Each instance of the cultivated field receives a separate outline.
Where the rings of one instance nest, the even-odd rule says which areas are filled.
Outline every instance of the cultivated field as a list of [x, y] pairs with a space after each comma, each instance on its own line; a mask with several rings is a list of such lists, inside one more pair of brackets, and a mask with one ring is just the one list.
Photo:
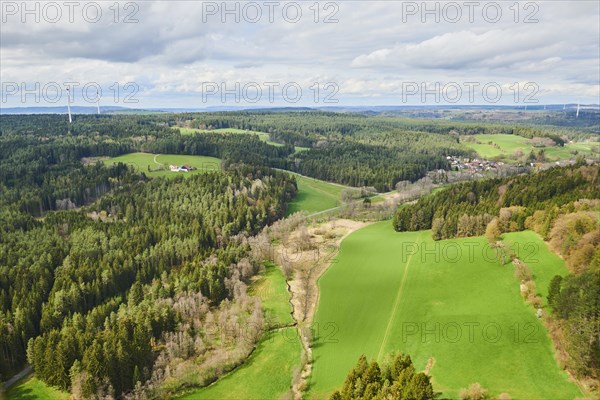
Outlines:
[[[395, 233], [388, 221], [362, 228], [343, 241], [338, 258], [320, 280], [320, 301], [315, 319], [314, 367], [308, 398], [322, 399], [341, 386], [348, 370], [353, 367], [361, 354], [381, 361], [391, 351], [401, 351], [411, 355], [417, 369], [429, 371], [436, 389], [448, 397], [457, 398], [460, 390], [477, 381], [495, 395], [506, 392], [514, 399], [572, 399], [582, 394], [556, 363], [548, 334], [530, 306], [522, 299], [512, 265], [500, 265], [484, 238], [470, 238], [433, 242], [430, 231]], [[531, 262], [537, 254], [521, 253], [521, 259], [529, 264], [541, 281], [561, 269], [560, 262], [548, 256], [545, 249], [536, 258], [542, 261], [537, 266]], [[508, 240], [528, 240], [539, 246], [545, 246], [537, 236], [527, 233], [509, 236]], [[543, 271], [546, 262], [552, 264], [550, 274]]]
[[499, 134], [479, 134], [472, 137], [480, 143], [474, 143], [463, 140], [461, 142], [468, 147], [474, 149], [482, 158], [501, 158], [509, 161], [514, 159], [513, 155], [519, 149], [526, 157], [532, 150], [537, 153], [540, 149], [544, 149], [546, 158], [552, 161], [562, 159], [569, 159], [575, 157], [574, 151], [584, 155], [591, 154], [594, 147], [597, 152], [600, 144], [595, 142], [589, 142], [569, 143], [562, 147], [557, 146], [545, 147], [534, 147], [529, 139], [517, 135]]
[[[210, 171], [219, 171], [221, 168], [221, 160], [214, 157], [203, 156], [181, 155], [138, 153], [132, 153], [104, 160], [104, 162], [109, 165], [121, 162], [132, 165], [139, 170], [149, 176], [162, 176], [173, 177], [181, 175], [188, 176], [192, 174]], [[187, 172], [173, 172], [168, 169], [171, 164], [179, 166], [187, 164], [197, 169]]]
[[265, 334], [250, 357], [241, 366], [208, 387], [200, 389], [181, 397], [181, 400], [192, 400], [212, 399], [216, 400], [261, 399], [279, 399], [289, 391], [294, 370], [300, 363], [301, 346], [297, 330], [292, 324], [290, 298], [282, 272], [276, 266], [267, 266], [264, 274], [259, 277], [249, 288], [249, 293], [261, 298], [266, 318], [270, 327], [280, 327]]
[[53, 388], [47, 385], [33, 376], [25, 379], [11, 388], [7, 394], [7, 400], [65, 400], [69, 399], [69, 394]]

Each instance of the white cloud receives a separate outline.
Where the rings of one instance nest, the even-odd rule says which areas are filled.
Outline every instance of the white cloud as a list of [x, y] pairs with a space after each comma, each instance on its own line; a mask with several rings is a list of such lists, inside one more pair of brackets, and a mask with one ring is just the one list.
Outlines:
[[[421, 21], [421, 15], [406, 15], [406, 2], [365, 1], [337, 2], [338, 10], [320, 10], [319, 23], [315, 23], [312, 2], [302, 3], [303, 16], [298, 23], [285, 22], [280, 11], [274, 14], [275, 21], [270, 23], [263, 18], [260, 23], [232, 22], [222, 23], [219, 15], [203, 19], [203, 4], [195, 1], [165, 1], [139, 2], [138, 23], [128, 24], [111, 22], [111, 4], [102, 2], [105, 19], [93, 24], [79, 18], [73, 23], [62, 20], [57, 24], [28, 22], [23, 24], [18, 17], [7, 16], [8, 22], [0, 24], [0, 81], [5, 82], [62, 82], [70, 80], [98, 82], [107, 87], [112, 82], [137, 82], [143, 90], [139, 94], [140, 106], [152, 107], [189, 105], [189, 96], [197, 96], [203, 82], [282, 82], [300, 82], [305, 88], [316, 82], [333, 82], [338, 83], [340, 104], [351, 103], [395, 102], [405, 82], [497, 82], [505, 86], [515, 82], [534, 81], [540, 85], [541, 102], [573, 101], [581, 96], [583, 101], [598, 102], [600, 43], [600, 7], [597, 2], [579, 1], [539, 2], [535, 17], [540, 21], [532, 24], [514, 23], [509, 3], [503, 3], [503, 19], [496, 23], [490, 23], [476, 13], [472, 23], [463, 19], [458, 23]], [[321, 20], [333, 11], [339, 22], [326, 24]], [[525, 2], [521, 2], [519, 18], [526, 16]], [[22, 105], [17, 95], [8, 106]]]

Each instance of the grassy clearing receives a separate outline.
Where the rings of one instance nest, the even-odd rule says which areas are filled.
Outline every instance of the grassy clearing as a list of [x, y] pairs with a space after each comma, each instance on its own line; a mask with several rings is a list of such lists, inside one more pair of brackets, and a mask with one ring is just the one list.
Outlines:
[[69, 399], [69, 394], [67, 393], [51, 387], [36, 378], [32, 375], [18, 383], [9, 390], [6, 399], [11, 400], [65, 400]]
[[[300, 362], [301, 346], [296, 327], [289, 326], [273, 330], [265, 334], [252, 354], [244, 364], [206, 388], [199, 389], [182, 397], [181, 400], [200, 400], [213, 399], [217, 400], [260, 399], [279, 399], [289, 391], [293, 372]], [[267, 265], [264, 272], [249, 288], [248, 292], [261, 298], [267, 321], [270, 327], [289, 325], [293, 323], [291, 316], [290, 296], [286, 288], [286, 281], [280, 269], [273, 265]]]
[[[548, 334], [530, 306], [525, 303], [519, 294], [519, 284], [510, 265], [502, 266], [482, 237], [433, 242], [430, 231], [395, 233], [388, 221], [368, 226], [354, 233], [343, 241], [338, 258], [320, 280], [320, 301], [315, 319], [314, 369], [308, 398], [325, 398], [343, 383], [345, 376], [361, 354], [381, 360], [391, 351], [401, 351], [411, 355], [416, 367], [422, 370], [429, 369], [435, 388], [446, 397], [457, 398], [460, 389], [478, 381], [494, 396], [506, 391], [515, 399], [571, 399], [581, 395], [578, 389], [557, 366]], [[529, 234], [525, 239], [539, 242], [539, 238]]]
[[287, 215], [300, 211], [306, 211], [310, 213], [326, 210], [341, 205], [341, 194], [345, 187], [344, 186], [315, 179], [295, 174], [298, 186], [298, 192], [292, 202], [288, 205]]
[[209, 130], [204, 130], [192, 128], [187, 128], [175, 127], [180, 130], [181, 134], [186, 135], [191, 135], [197, 133], [218, 133], [223, 134], [227, 133], [234, 134], [251, 134], [258, 135], [260, 139], [270, 145], [277, 146], [283, 146], [282, 144], [274, 142], [269, 140], [269, 134], [265, 132], [238, 129], [236, 128], [224, 128]]
[[[188, 176], [209, 171], [217, 171], [221, 169], [221, 160], [216, 157], [184, 155], [176, 155], [160, 154], [158, 155], [146, 153], [132, 153], [108, 159], [104, 161], [108, 166], [120, 162], [132, 165], [140, 171], [151, 177], [160, 176], [174, 177], [180, 175]], [[188, 164], [197, 169], [189, 172], [173, 172], [168, 169], [171, 164], [179, 165]], [[160, 168], [166, 168], [166, 170], [157, 170]]]
[[293, 319], [291, 315], [290, 295], [286, 288], [286, 281], [284, 276], [280, 269], [270, 263], [265, 266], [265, 272], [259, 276], [257, 280], [253, 282], [249, 289], [249, 295], [256, 296], [261, 299], [266, 321], [270, 327], [278, 327], [293, 324]]
[[[517, 150], [521, 150], [524, 155], [528, 155], [532, 150], [535, 152], [539, 151], [542, 147], [533, 147], [530, 143], [529, 139], [516, 135], [500, 134], [478, 134], [473, 137], [481, 143], [474, 143], [463, 141], [466, 146], [473, 149], [483, 158], [494, 158], [496, 157], [511, 161], [513, 155]], [[562, 147], [557, 146], [549, 147], [544, 147], [546, 158], [553, 161], [555, 160], [575, 158], [575, 155], [571, 152], [576, 151], [580, 154], [592, 154], [593, 148], [598, 149], [599, 144], [592, 142], [581, 142], [579, 143], [569, 143]], [[488, 144], [490, 142], [495, 143], [498, 147]]]

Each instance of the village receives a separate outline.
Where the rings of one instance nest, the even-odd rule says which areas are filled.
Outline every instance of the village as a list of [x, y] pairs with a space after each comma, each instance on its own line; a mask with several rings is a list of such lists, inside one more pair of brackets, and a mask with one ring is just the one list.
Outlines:
[[476, 158], [473, 159], [455, 156], [447, 156], [446, 158], [450, 163], [451, 169], [457, 171], [461, 170], [465, 170], [471, 172], [479, 172], [495, 170], [500, 167], [502, 167], [505, 163], [498, 161], [499, 162]]

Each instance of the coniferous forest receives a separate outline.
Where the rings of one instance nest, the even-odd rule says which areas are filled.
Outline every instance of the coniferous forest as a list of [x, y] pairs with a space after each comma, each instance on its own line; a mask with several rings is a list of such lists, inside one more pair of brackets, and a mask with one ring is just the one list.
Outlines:
[[[474, 152], [461, 144], [458, 136], [487, 133], [554, 136], [537, 128], [464, 122], [439, 122], [383, 116], [313, 112], [256, 113], [243, 112], [214, 114], [78, 115], [72, 125], [61, 115], [0, 116], [0, 374], [5, 380], [29, 364], [43, 383], [71, 392], [76, 398], [131, 395], [142, 392], [160, 397], [182, 388], [162, 388], [166, 374], [183, 363], [202, 379], [195, 384], [206, 385], [245, 360], [262, 334], [264, 315], [259, 301], [245, 292], [264, 260], [253, 256], [251, 240], [266, 227], [283, 218], [298, 189], [296, 178], [283, 170], [346, 185], [392, 192], [398, 182], [419, 182], [431, 171], [450, 170], [448, 156], [474, 157]], [[566, 168], [553, 168], [534, 174], [461, 183], [398, 208], [392, 222], [398, 231], [431, 229], [435, 239], [484, 235], [495, 241], [503, 233], [531, 228], [558, 245], [574, 275], [553, 282], [549, 300], [566, 327], [576, 328], [585, 317], [597, 321], [597, 296], [581, 296], [579, 289], [597, 280], [600, 240], [589, 214], [598, 204], [578, 200], [600, 198], [599, 168], [582, 163]], [[142, 170], [120, 163], [110, 166], [97, 160], [136, 152], [220, 157], [222, 170], [187, 177], [150, 178]], [[382, 369], [362, 359], [337, 398], [349, 398], [359, 375], [370, 375], [373, 393], [426, 393], [425, 397], [434, 395], [428, 380], [415, 372], [409, 358], [400, 357]], [[594, 375], [598, 369], [598, 346], [585, 332], [574, 336], [573, 348], [583, 374]], [[230, 328], [241, 325], [258, 327], [248, 335]], [[210, 131], [225, 128], [243, 130], [236, 133]], [[414, 383], [400, 385], [392, 382], [404, 379]], [[268, 133], [267, 141], [254, 132]]]

